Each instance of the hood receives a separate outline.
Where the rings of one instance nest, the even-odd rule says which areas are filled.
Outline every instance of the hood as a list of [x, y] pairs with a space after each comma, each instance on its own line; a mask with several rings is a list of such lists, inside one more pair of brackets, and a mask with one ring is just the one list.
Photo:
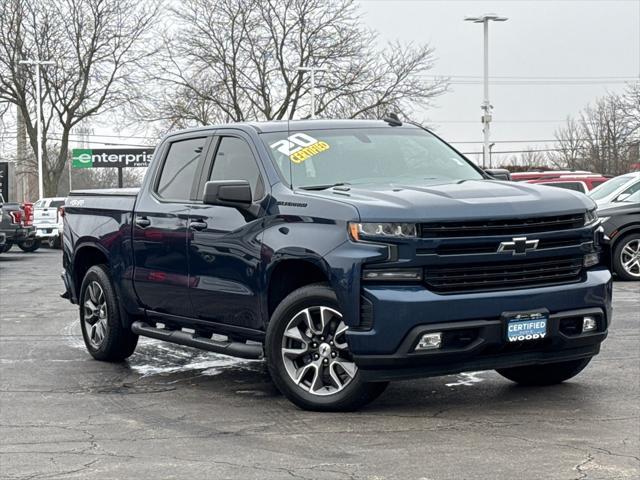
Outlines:
[[468, 180], [454, 183], [432, 184], [419, 186], [395, 184], [361, 184], [318, 191], [304, 192], [310, 196], [328, 198], [353, 205], [359, 211], [361, 221], [421, 221], [491, 219], [579, 213], [595, 207], [594, 202], [588, 197], [580, 193], [558, 188], [525, 183], [485, 180]]

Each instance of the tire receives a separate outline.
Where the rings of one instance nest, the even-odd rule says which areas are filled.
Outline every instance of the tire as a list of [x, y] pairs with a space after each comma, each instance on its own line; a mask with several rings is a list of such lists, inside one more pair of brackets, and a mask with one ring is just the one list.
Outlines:
[[541, 365], [536, 365], [510, 368], [500, 369], [496, 370], [499, 374], [508, 379], [521, 385], [530, 386], [541, 386], [559, 384], [579, 374], [591, 361], [591, 356], [589, 358], [563, 362]]
[[[347, 328], [343, 323], [335, 293], [326, 284], [313, 284], [296, 290], [287, 296], [274, 311], [267, 329], [265, 348], [268, 369], [277, 388], [292, 402], [303, 409], [317, 411], [353, 411], [376, 399], [385, 389], [388, 383], [368, 383], [363, 381], [360, 373], [352, 359], [344, 333]], [[312, 330], [305, 318], [311, 318]]]
[[34, 237], [18, 242], [18, 247], [23, 251], [28, 253], [33, 252], [39, 249], [41, 245], [41, 240], [38, 238], [32, 238]]
[[622, 279], [640, 281], [640, 233], [632, 233], [624, 236], [616, 242], [613, 255], [613, 267], [616, 274]]
[[137, 345], [138, 337], [122, 325], [118, 299], [108, 273], [107, 267], [103, 265], [98, 265], [90, 268], [83, 279], [80, 292], [80, 320], [83, 338], [88, 352], [97, 360], [112, 362], [120, 362], [132, 355]]
[[12, 249], [13, 244], [11, 243], [6, 243], [4, 246], [0, 247], [1, 249], [1, 253], [5, 253]]
[[49, 246], [50, 244], [50, 248], [56, 249], [60, 249], [61, 247], [61, 238], [62, 237], [58, 236], [53, 239], [55, 240], [50, 241]]

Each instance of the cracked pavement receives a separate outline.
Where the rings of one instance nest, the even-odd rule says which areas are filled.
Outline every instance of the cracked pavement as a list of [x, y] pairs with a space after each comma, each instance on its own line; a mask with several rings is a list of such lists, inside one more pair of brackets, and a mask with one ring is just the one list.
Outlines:
[[517, 387], [491, 371], [393, 383], [379, 399], [358, 413], [326, 414], [302, 412], [278, 394], [261, 362], [246, 361], [142, 339], [134, 356], [121, 365], [96, 362], [83, 349], [76, 307], [61, 299], [61, 252], [43, 249], [31, 254], [14, 251], [0, 255], [0, 479], [127, 479], [136, 478], [243, 479], [456, 479], [640, 479], [640, 283], [616, 282], [614, 288], [615, 318], [602, 350], [582, 374], [565, 384], [543, 388]]

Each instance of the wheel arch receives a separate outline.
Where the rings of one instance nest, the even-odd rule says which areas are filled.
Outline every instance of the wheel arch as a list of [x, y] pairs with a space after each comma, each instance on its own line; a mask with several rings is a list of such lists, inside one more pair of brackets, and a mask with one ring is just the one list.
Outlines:
[[304, 286], [316, 283], [331, 282], [330, 269], [324, 260], [319, 256], [308, 256], [305, 258], [282, 258], [271, 263], [266, 273], [265, 318], [265, 325], [267, 324], [272, 314], [276, 308], [285, 297], [295, 290]]

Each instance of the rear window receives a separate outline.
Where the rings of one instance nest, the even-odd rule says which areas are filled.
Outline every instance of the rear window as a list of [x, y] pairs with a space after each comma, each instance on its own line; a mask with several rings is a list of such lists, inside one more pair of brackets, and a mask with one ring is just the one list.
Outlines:
[[585, 188], [581, 182], [550, 182], [548, 183], [544, 183], [544, 185], [556, 187], [571, 190], [580, 192], [584, 194]]
[[65, 200], [52, 200], [49, 206], [49, 208], [57, 208], [64, 205], [65, 204]]
[[203, 151], [207, 140], [206, 136], [173, 142], [166, 157], [158, 183], [156, 193], [164, 199], [179, 200], [189, 200], [191, 196], [191, 190], [196, 172], [203, 155]]

